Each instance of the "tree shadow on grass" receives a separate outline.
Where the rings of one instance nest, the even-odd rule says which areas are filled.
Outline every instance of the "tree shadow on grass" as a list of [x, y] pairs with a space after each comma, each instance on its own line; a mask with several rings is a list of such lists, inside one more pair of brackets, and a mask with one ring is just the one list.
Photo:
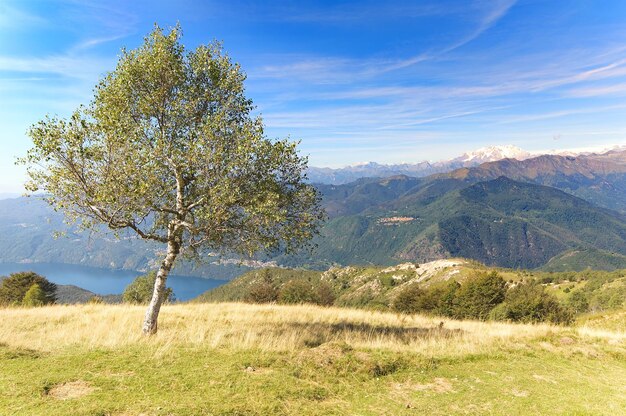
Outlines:
[[464, 331], [457, 329], [445, 329], [442, 324], [434, 327], [407, 327], [387, 325], [376, 325], [365, 323], [343, 322], [328, 323], [316, 322], [308, 323], [292, 322], [279, 325], [273, 329], [279, 333], [289, 333], [289, 331], [295, 331], [300, 334], [305, 346], [314, 347], [327, 342], [349, 339], [374, 340], [380, 339], [402, 344], [409, 344], [416, 341], [431, 339], [448, 339], [460, 336]]

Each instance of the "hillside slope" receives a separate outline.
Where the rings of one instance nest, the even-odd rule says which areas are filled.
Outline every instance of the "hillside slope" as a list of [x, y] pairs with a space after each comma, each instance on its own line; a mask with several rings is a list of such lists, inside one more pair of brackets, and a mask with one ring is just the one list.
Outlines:
[[[309, 257], [278, 258], [280, 263], [293, 265], [372, 264], [390, 265], [399, 261], [424, 261], [452, 257], [462, 257], [474, 259], [489, 265], [518, 268], [535, 268], [546, 264], [551, 258], [576, 248], [604, 250], [622, 255], [626, 254], [626, 218], [619, 213], [597, 207], [588, 202], [554, 188], [515, 181], [502, 176], [496, 179], [467, 186], [463, 181], [451, 179], [423, 181], [406, 178], [391, 178], [367, 184], [381, 194], [380, 187], [397, 182], [415, 185], [395, 199], [389, 198], [381, 203], [362, 206], [357, 214], [338, 216], [329, 220], [317, 241], [318, 247]], [[392, 190], [403, 189], [395, 183]], [[358, 186], [353, 192], [361, 192]]]
[[[247, 297], [252, 289], [269, 278], [273, 286], [280, 292], [290, 281], [302, 281], [316, 293], [323, 286], [330, 287], [334, 296], [334, 305], [338, 306], [385, 310], [391, 310], [395, 299], [404, 289], [416, 285], [423, 290], [445, 286], [452, 280], [462, 284], [470, 277], [489, 272], [495, 271], [512, 286], [519, 282], [533, 280], [542, 284], [550, 292], [562, 301], [563, 306], [570, 307], [573, 301], [578, 302], [575, 313], [584, 313], [588, 311], [601, 312], [626, 309], [626, 269], [611, 271], [600, 271], [586, 270], [578, 272], [530, 271], [487, 267], [477, 262], [456, 258], [418, 264], [406, 263], [388, 267], [372, 266], [358, 266], [336, 267], [324, 272], [276, 268], [247, 272], [224, 285], [208, 291], [196, 298], [192, 302], [226, 302], [255, 301]], [[584, 305], [579, 303], [584, 297]]]

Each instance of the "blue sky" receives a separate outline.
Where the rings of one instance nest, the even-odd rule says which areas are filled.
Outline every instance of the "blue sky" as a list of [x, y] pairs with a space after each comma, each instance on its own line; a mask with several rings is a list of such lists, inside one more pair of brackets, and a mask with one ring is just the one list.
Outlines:
[[156, 22], [165, 27], [181, 23], [184, 33], [183, 43], [190, 48], [215, 39], [223, 41], [224, 47], [248, 74], [247, 91], [265, 120], [268, 136], [302, 139], [301, 149], [315, 166], [340, 166], [367, 161], [390, 163], [445, 159], [485, 145], [513, 144], [531, 151], [599, 147], [626, 143], [626, 1], [465, 0], [461, 1], [187, 1], [92, 1], [0, 0], [0, 192], [19, 192], [24, 179], [23, 168], [14, 166], [15, 157], [24, 154], [31, 144], [25, 133], [28, 127], [48, 113], [66, 117], [79, 104], [89, 102], [93, 87], [101, 75], [114, 67], [120, 47], [135, 48]]

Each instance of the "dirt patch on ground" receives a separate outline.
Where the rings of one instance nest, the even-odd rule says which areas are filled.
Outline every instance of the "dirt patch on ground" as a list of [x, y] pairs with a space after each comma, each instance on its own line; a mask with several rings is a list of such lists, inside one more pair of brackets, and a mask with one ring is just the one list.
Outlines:
[[339, 360], [347, 354], [352, 352], [353, 350], [351, 346], [345, 343], [337, 342], [328, 342], [312, 349], [303, 351], [300, 355], [300, 360], [311, 362], [320, 367], [327, 367]]
[[49, 389], [47, 389], [46, 394], [49, 396], [59, 400], [64, 400], [80, 398], [93, 392], [94, 388], [88, 383], [81, 380], [79, 380], [55, 385]]
[[534, 374], [533, 373], [533, 378], [539, 381], [547, 382], [553, 384], [557, 384], [557, 382], [552, 379], [545, 376]]
[[512, 395], [516, 397], [527, 397], [529, 396], [529, 392], [527, 391], [521, 390], [514, 388], [513, 388], [511, 392]]
[[272, 369], [259, 367], [247, 366], [243, 371], [246, 373], [258, 375], [267, 374], [272, 372]]
[[448, 379], [444, 378], [435, 378], [433, 382], [424, 384], [416, 383], [395, 383], [392, 387], [393, 390], [400, 393], [407, 393], [425, 391], [431, 391], [437, 393], [442, 393], [453, 392], [453, 385]]

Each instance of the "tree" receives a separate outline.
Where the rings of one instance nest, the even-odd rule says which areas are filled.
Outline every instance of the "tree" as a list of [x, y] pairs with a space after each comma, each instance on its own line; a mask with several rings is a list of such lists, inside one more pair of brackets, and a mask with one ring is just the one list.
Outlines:
[[397, 311], [407, 313], [426, 313], [447, 315], [449, 306], [451, 305], [454, 294], [457, 288], [457, 284], [454, 280], [450, 283], [435, 285], [424, 289], [420, 288], [418, 284], [413, 284], [403, 289], [399, 293], [396, 297], [392, 306]]
[[470, 278], [462, 284], [455, 294], [454, 302], [455, 306], [455, 317], [460, 318], [487, 319], [492, 309], [504, 301], [506, 292], [506, 283], [497, 272], [493, 271], [489, 273], [479, 273]]
[[421, 310], [421, 304], [420, 300], [424, 297], [425, 291], [417, 284], [410, 284], [410, 285], [402, 289], [395, 298], [392, 305], [393, 309], [399, 312], [410, 314], [416, 313]]
[[316, 303], [316, 297], [312, 285], [308, 282], [302, 279], [293, 279], [284, 284], [281, 288], [278, 299], [280, 303], [293, 304], [312, 303]]
[[570, 324], [573, 318], [571, 311], [561, 305], [557, 299], [551, 294], [546, 292], [544, 287], [537, 282], [521, 282], [507, 292], [505, 298], [504, 302], [499, 305], [492, 310], [490, 315], [493, 319], [535, 323], [547, 321], [557, 324]]
[[569, 299], [569, 305], [572, 310], [577, 313], [583, 313], [589, 311], [589, 302], [585, 293], [581, 289], [573, 292]]
[[56, 299], [56, 284], [50, 282], [45, 278], [33, 272], [19, 272], [11, 274], [0, 283], [0, 304], [11, 305], [17, 305], [22, 304], [25, 295], [34, 284], [38, 285], [45, 295], [45, 304], [55, 303]]
[[289, 252], [305, 244], [317, 231], [324, 216], [318, 192], [306, 182], [307, 159], [298, 155], [296, 142], [265, 138], [261, 117], [252, 116], [253, 104], [244, 94], [245, 73], [224, 52], [220, 44], [212, 43], [188, 51], [181, 43], [181, 29], [177, 26], [168, 33], [156, 26], [137, 50], [122, 50], [117, 67], [100, 81], [89, 106], [81, 106], [67, 119], [48, 117], [31, 127], [29, 133], [34, 145], [23, 160], [30, 178], [27, 188], [31, 191], [42, 190], [50, 203], [83, 228], [94, 230], [101, 223], [118, 232], [129, 230], [141, 238], [162, 243], [166, 251], [157, 273], [152, 297], [143, 324], [143, 333], [156, 334], [158, 314], [165, 295], [166, 278], [181, 254], [199, 258], [206, 249], [249, 256], [259, 251], [283, 250]]
[[[122, 297], [123, 302], [137, 304], [146, 304], [151, 300], [156, 279], [157, 273], [153, 271], [138, 277], [125, 288]], [[164, 301], [171, 301], [175, 298], [172, 289], [166, 287], [164, 291]]]
[[45, 305], [47, 303], [47, 298], [45, 292], [41, 288], [39, 284], [35, 283], [28, 289], [22, 301], [22, 305], [28, 307], [37, 307]]

